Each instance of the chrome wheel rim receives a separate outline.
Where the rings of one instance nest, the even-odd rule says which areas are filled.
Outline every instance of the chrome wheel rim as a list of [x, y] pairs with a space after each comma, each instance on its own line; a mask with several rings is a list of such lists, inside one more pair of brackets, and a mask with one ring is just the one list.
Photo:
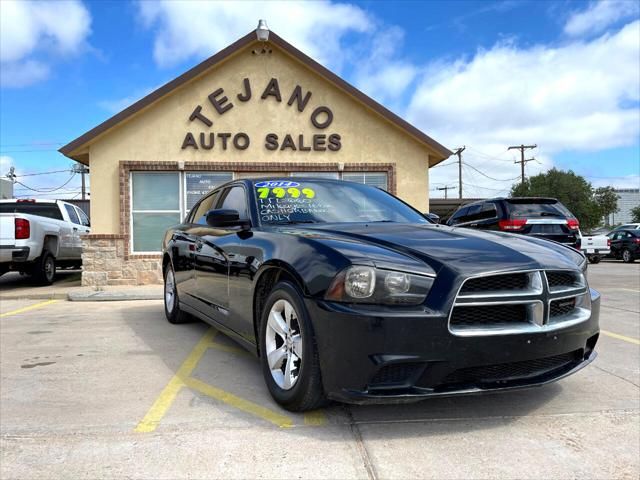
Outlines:
[[175, 300], [175, 283], [173, 271], [169, 268], [166, 275], [165, 282], [165, 304], [168, 312], [172, 312], [174, 308]]
[[273, 380], [282, 390], [289, 390], [294, 387], [298, 380], [301, 371], [303, 356], [302, 337], [297, 313], [291, 303], [284, 299], [280, 299], [274, 303], [269, 313], [265, 334], [266, 358]]
[[623, 260], [626, 262], [628, 262], [630, 258], [630, 252], [626, 250], [623, 253]]
[[48, 280], [52, 280], [54, 273], [55, 266], [54, 262], [52, 258], [48, 258], [45, 262], [44, 269], [46, 277]]

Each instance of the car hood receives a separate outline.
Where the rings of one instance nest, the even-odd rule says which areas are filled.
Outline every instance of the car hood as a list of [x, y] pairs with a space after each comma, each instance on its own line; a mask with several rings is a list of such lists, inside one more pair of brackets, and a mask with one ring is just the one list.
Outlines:
[[[495, 271], [507, 271], [531, 269], [576, 269], [583, 259], [580, 253], [562, 245], [549, 241], [520, 235], [427, 224], [402, 224], [385, 222], [364, 224], [327, 224], [298, 227], [286, 226], [286, 233], [310, 237], [317, 241], [326, 243], [342, 251], [349, 250], [352, 258], [359, 251], [363, 250], [368, 253], [361, 258], [368, 259], [379, 267], [387, 261], [393, 264], [397, 263], [397, 254], [426, 262], [435, 272], [444, 267], [456, 270], [466, 275]], [[380, 248], [392, 254], [387, 259], [384, 254], [380, 254]], [[370, 247], [381, 247], [374, 250]]]

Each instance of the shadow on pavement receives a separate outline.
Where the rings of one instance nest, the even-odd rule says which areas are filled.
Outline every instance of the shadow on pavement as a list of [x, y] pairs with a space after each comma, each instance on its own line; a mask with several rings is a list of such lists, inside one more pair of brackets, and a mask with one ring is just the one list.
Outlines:
[[[442, 427], [450, 431], [468, 431], [493, 428], [534, 412], [553, 400], [563, 389], [561, 384], [556, 383], [547, 386], [511, 392], [429, 399], [418, 403], [395, 405], [349, 406], [333, 403], [323, 410], [327, 418], [327, 425], [432, 422], [419, 431], [419, 435], [434, 435], [442, 433]], [[240, 345], [219, 332], [214, 340], [223, 347], [210, 349], [202, 358], [192, 376], [204, 382], [274, 411], [290, 416], [296, 425], [304, 425], [303, 416], [280, 409], [271, 398], [263, 380], [260, 360], [248, 353], [232, 351]], [[131, 315], [125, 320], [135, 334], [175, 373], [191, 350], [210, 327], [206, 323], [198, 321], [181, 325], [171, 325], [165, 319], [162, 304], [157, 302], [157, 314], [149, 314], [149, 306], [131, 305]], [[217, 403], [216, 400], [202, 396], [195, 404]], [[310, 432], [307, 428], [286, 430], [294, 433]], [[233, 413], [246, 419], [248, 414], [238, 411]], [[438, 421], [448, 421], [445, 427], [437, 426]], [[393, 435], [394, 430], [385, 430], [387, 435]], [[265, 424], [262, 420], [256, 418], [256, 424]]]

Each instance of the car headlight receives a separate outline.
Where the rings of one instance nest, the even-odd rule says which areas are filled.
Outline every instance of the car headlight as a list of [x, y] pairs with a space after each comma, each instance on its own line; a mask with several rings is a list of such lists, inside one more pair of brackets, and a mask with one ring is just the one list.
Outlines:
[[355, 303], [416, 305], [423, 303], [432, 286], [434, 278], [428, 276], [418, 275], [397, 271], [378, 269], [367, 266], [352, 266], [339, 273], [333, 281], [326, 294], [325, 299], [334, 301]]

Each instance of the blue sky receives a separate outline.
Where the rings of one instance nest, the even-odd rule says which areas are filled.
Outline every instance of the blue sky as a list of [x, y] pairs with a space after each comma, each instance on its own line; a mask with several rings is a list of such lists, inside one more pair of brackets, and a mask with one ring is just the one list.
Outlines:
[[[264, 17], [274, 31], [448, 147], [466, 145], [464, 174], [465, 196], [487, 196], [506, 193], [519, 171], [508, 145], [534, 142], [540, 147], [532, 152], [538, 161], [527, 164], [528, 175], [556, 166], [582, 173], [595, 185], [640, 186], [640, 4], [634, 0], [576, 1], [519, 1], [337, 2], [325, 1], [298, 3], [164, 1], [160, 2], [99, 1], [39, 3], [5, 1], [0, 2], [1, 37], [0, 72], [0, 176], [14, 165], [18, 175], [68, 169], [72, 162], [55, 150], [254, 28], [258, 18]], [[432, 196], [440, 196], [439, 186], [457, 183], [457, 170], [450, 160], [432, 170]], [[43, 190], [62, 185], [70, 176], [69, 172], [19, 178], [26, 185]], [[74, 178], [58, 196], [75, 196], [78, 192], [79, 178]], [[16, 186], [18, 194], [27, 195], [29, 191]]]

